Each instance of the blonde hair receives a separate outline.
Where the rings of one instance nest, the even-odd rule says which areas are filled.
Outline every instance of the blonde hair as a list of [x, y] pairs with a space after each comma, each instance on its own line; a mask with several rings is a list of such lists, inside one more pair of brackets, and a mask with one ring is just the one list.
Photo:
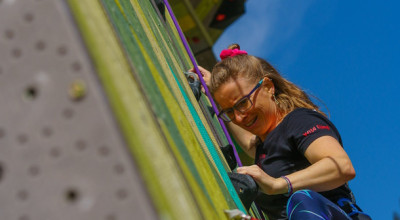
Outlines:
[[[297, 108], [303, 108], [314, 109], [323, 114], [325, 114], [319, 110], [319, 107], [312, 102], [307, 94], [296, 85], [282, 77], [273, 66], [263, 59], [250, 55], [238, 55], [226, 58], [216, 64], [212, 70], [211, 79], [210, 91], [213, 95], [223, 84], [240, 77], [246, 78], [251, 82], [256, 83], [263, 78], [267, 77], [272, 80], [275, 88], [275, 95], [277, 102], [277, 108], [281, 113], [286, 114]], [[240, 49], [239, 44], [233, 44], [227, 48], [230, 49]]]

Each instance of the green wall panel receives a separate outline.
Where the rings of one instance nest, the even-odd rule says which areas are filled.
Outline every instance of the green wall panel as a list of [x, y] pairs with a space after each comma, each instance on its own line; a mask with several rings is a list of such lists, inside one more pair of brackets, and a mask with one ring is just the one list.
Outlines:
[[180, 219], [184, 216], [191, 219], [225, 219], [225, 209], [244, 209], [226, 174], [229, 170], [217, 143], [226, 142], [216, 119], [203, 109], [209, 104], [206, 98], [202, 97], [202, 107], [196, 101], [188, 85], [183, 72], [191, 67], [190, 61], [167, 13], [165, 22], [159, 18], [150, 1], [106, 0], [92, 0], [88, 1], [70, 0], [68, 2], [107, 95], [133, 157], [141, 170], [142, 176], [161, 218], [170, 219]]

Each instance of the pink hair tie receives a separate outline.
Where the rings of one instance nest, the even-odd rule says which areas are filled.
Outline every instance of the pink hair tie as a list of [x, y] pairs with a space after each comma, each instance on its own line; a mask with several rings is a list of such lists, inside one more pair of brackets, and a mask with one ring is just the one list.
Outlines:
[[221, 60], [222, 60], [228, 57], [233, 57], [237, 55], [244, 55], [242, 54], [247, 55], [248, 53], [246, 51], [237, 49], [225, 49], [221, 51], [220, 56]]

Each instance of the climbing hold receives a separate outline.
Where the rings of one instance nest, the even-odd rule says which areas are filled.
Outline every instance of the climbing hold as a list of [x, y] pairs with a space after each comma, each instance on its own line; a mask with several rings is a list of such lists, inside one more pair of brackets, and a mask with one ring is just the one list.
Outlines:
[[184, 73], [188, 81], [192, 91], [197, 101], [199, 101], [201, 94], [201, 84], [196, 73], [190, 72], [186, 72]]
[[232, 183], [242, 202], [246, 209], [248, 210], [255, 199], [258, 193], [258, 186], [252, 177], [248, 175], [236, 173], [228, 173], [228, 175]]
[[68, 93], [70, 98], [75, 101], [79, 101], [79, 100], [83, 99], [86, 94], [86, 92], [85, 83], [81, 80], [75, 80], [75, 81], [71, 83]]
[[245, 214], [241, 211], [237, 209], [233, 209], [235, 210], [224, 210], [224, 211], [226, 215], [229, 220], [250, 220], [254, 219], [252, 217]]
[[234, 170], [236, 168], [237, 164], [234, 153], [232, 145], [229, 144], [221, 148], [221, 150], [231, 170]]
[[215, 111], [214, 110], [211, 106], [207, 106], [210, 113], [212, 117], [215, 115]]
[[163, 20], [166, 21], [165, 12], [165, 6], [162, 0], [154, 0], [154, 4], [155, 4], [157, 8], [160, 13], [160, 16], [161, 14]]

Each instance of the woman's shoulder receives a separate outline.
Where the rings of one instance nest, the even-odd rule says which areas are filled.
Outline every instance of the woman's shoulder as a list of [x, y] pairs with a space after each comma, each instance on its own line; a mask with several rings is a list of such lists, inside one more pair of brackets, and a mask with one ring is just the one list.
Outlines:
[[283, 123], [285, 127], [285, 129], [293, 130], [294, 129], [298, 129], [302, 130], [307, 129], [311, 129], [315, 126], [319, 126], [321, 127], [325, 126], [334, 127], [333, 123], [326, 117], [322, 114], [316, 110], [304, 108], [297, 108], [291, 112], [284, 118]]
[[274, 130], [275, 131], [270, 133], [279, 133], [280, 136], [290, 136], [300, 134], [300, 135], [307, 131], [315, 126], [324, 126], [328, 125], [334, 127], [332, 123], [322, 114], [315, 110], [306, 108], [296, 108], [287, 114]]
[[322, 114], [318, 112], [318, 111], [314, 109], [302, 108], [297, 108], [292, 111], [288, 113], [284, 119], [289, 120], [301, 119], [302, 120], [308, 120], [308, 119], [317, 117], [318, 118], [322, 118], [326, 119], [326, 117]]
[[311, 143], [313, 141], [320, 137], [325, 136], [331, 136], [335, 138], [342, 144], [341, 138], [339, 133], [334, 124], [322, 114], [315, 110], [303, 108], [299, 108], [294, 110], [287, 115], [285, 126], [285, 130], [287, 135], [290, 139], [300, 151], [304, 153], [307, 148]]

